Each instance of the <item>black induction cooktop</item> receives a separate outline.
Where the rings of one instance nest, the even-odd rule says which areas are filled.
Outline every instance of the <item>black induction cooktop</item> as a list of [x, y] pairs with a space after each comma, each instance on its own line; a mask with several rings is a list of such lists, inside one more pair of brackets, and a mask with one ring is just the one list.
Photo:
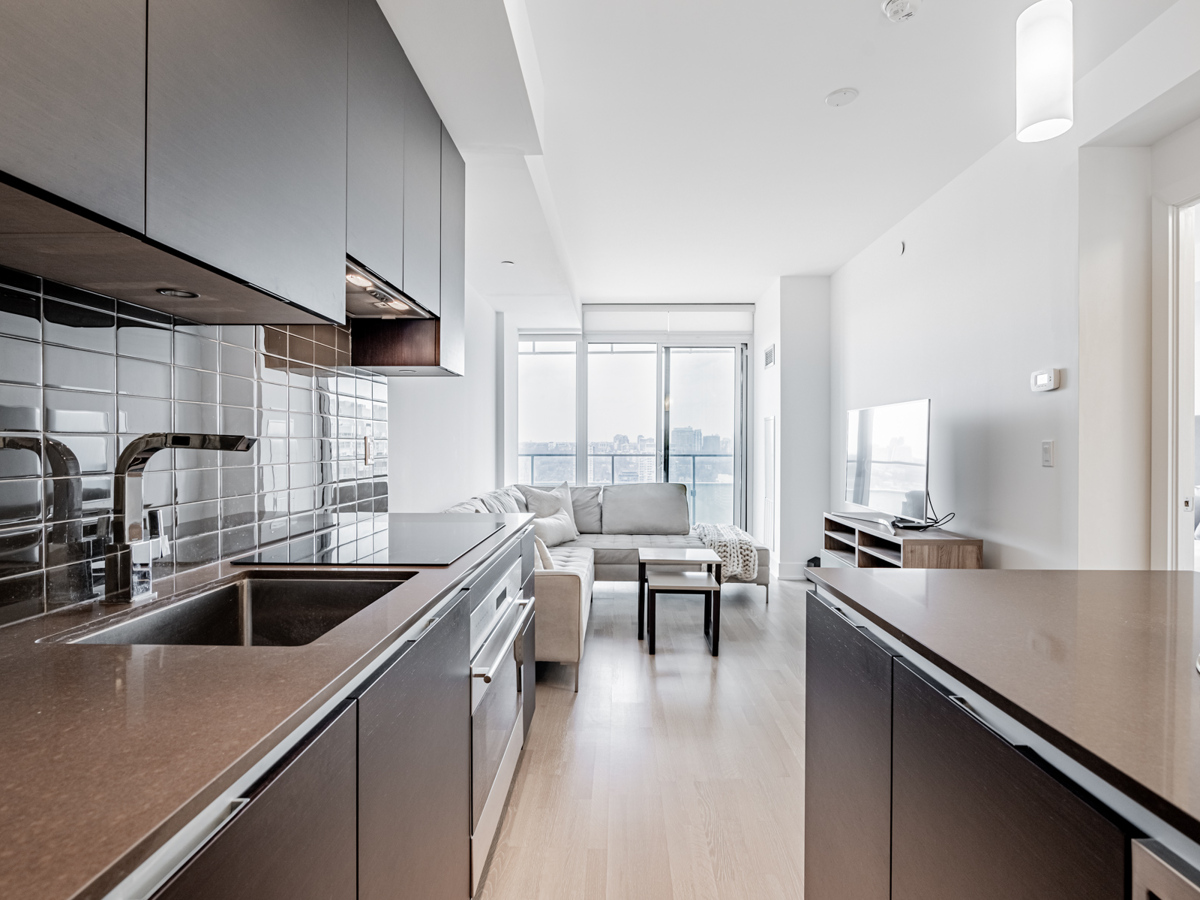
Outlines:
[[346, 566], [447, 566], [505, 526], [503, 517], [478, 514], [392, 514], [359, 518], [325, 532], [268, 548], [234, 561], [233, 565]]

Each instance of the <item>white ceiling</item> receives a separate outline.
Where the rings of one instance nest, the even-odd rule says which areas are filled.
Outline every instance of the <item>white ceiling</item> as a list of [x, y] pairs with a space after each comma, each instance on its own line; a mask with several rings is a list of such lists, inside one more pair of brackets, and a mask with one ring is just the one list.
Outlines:
[[[915, 21], [893, 25], [882, 14], [877, 0], [477, 0], [381, 0], [455, 140], [473, 152], [468, 159], [468, 280], [491, 301], [559, 319], [567, 293], [584, 302], [754, 301], [779, 274], [830, 273], [1013, 131], [1013, 27], [1029, 0], [927, 0]], [[1078, 78], [1170, 6], [1174, 0], [1075, 0]], [[519, 60], [511, 24], [526, 17], [539, 71], [531, 80], [527, 55]], [[534, 122], [540, 122], [540, 185], [521, 175], [521, 154], [536, 153]], [[846, 85], [862, 91], [854, 105], [834, 110], [822, 102], [828, 92]], [[511, 272], [496, 272], [499, 259], [516, 257]], [[510, 158], [486, 164], [487, 154]]]

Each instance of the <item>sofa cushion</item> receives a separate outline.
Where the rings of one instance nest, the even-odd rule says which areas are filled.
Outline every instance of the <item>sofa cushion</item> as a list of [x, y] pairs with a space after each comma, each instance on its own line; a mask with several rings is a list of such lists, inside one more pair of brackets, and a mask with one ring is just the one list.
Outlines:
[[481, 502], [477, 499], [473, 499], [459, 503], [445, 510], [446, 513], [477, 513], [486, 512], [486, 510]]
[[511, 485], [505, 488], [505, 489], [513, 499], [519, 513], [529, 512], [528, 510], [524, 496], [515, 485]]
[[595, 565], [638, 564], [638, 549], [642, 547], [663, 547], [681, 549], [699, 549], [704, 547], [703, 543], [693, 535], [629, 534], [618, 535], [600, 534], [584, 534], [568, 544], [563, 545], [561, 549], [572, 548], [587, 548], [593, 551]]
[[582, 534], [598, 534], [602, 532], [601, 501], [600, 503], [601, 486], [585, 486], [570, 488], [576, 528]]
[[482, 494], [477, 498], [484, 506], [488, 512], [501, 514], [508, 513], [515, 513], [519, 511], [514, 500], [506, 491], [500, 490]]
[[687, 490], [684, 484], [654, 483], [604, 486], [602, 497], [602, 534], [625, 535], [636, 534], [687, 535], [690, 531]]
[[[695, 534], [681, 535], [663, 535], [647, 534], [625, 535], [597, 535], [585, 534], [573, 541], [562, 545], [555, 549], [588, 548], [594, 551], [595, 566], [636, 566], [638, 562], [638, 549], [644, 547], [687, 549], [702, 549], [705, 545]], [[769, 549], [755, 540], [759, 567], [769, 566]]]

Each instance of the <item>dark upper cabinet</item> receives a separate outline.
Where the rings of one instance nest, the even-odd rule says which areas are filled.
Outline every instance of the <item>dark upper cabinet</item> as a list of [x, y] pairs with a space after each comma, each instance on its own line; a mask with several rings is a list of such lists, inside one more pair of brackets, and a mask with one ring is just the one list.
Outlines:
[[461, 598], [359, 694], [359, 897], [363, 900], [408, 897], [430, 900], [463, 900], [470, 895], [471, 728], [469, 610]]
[[442, 126], [441, 133], [440, 314], [441, 320], [441, 344], [440, 365], [446, 369], [461, 375], [465, 369], [465, 259], [466, 171], [465, 162], [447, 131]]
[[890, 894], [891, 828], [892, 652], [811, 592], [807, 595], [806, 656], [805, 811], [805, 893], [807, 900], [888, 900]]
[[[356, 318], [352, 320], [352, 364], [391, 376], [400, 374], [442, 376], [462, 375], [465, 371], [465, 230], [466, 168], [462, 157], [450, 136], [439, 124], [438, 221], [434, 245], [440, 308], [440, 319], [388, 319]], [[410, 251], [415, 242], [424, 241], [427, 231], [422, 230], [418, 241], [408, 220], [406, 205], [405, 246], [405, 284], [414, 270]], [[408, 175], [413, 155], [407, 154], [405, 160], [406, 185], [405, 198], [407, 204], [412, 195]], [[411, 133], [410, 120], [406, 120], [406, 134]]]
[[1129, 839], [1114, 816], [1085, 801], [1051, 774], [1029, 751], [1009, 744], [899, 658], [894, 665], [893, 756], [893, 848], [892, 899], [899, 900], [1006, 900], [1041, 897], [1065, 900], [1119, 900], [1127, 896]]
[[416, 77], [390, 25], [375, 0], [350, 0], [350, 34], [347, 157], [347, 254], [398, 290], [404, 287], [404, 128], [406, 95]]
[[404, 242], [403, 292], [435, 315], [441, 312], [440, 280], [442, 124], [438, 113], [414, 71], [408, 66], [406, 76], [404, 132], [403, 202]]
[[357, 724], [355, 703], [348, 702], [259, 786], [248, 803], [154, 895], [157, 900], [356, 900], [356, 754]]
[[0, 4], [0, 170], [139, 232], [144, 229], [145, 95], [146, 0], [39, 0]]
[[147, 81], [146, 233], [150, 238], [333, 321], [344, 322], [345, 292], [347, 75], [348, 0], [148, 0]]

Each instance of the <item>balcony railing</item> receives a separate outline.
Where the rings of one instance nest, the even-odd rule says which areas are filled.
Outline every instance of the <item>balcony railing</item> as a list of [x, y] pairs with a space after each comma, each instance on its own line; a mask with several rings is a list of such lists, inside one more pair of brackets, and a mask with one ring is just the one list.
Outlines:
[[[733, 453], [670, 453], [670, 482], [685, 484], [688, 488], [691, 523], [732, 524], [734, 499], [733, 468]], [[586, 482], [592, 484], [651, 483], [659, 480], [658, 454], [654, 453], [588, 453]], [[575, 483], [575, 454], [541, 453], [520, 453], [519, 458], [519, 479], [522, 483], [544, 485]], [[730, 480], [726, 481], [715, 480], [723, 475]], [[627, 461], [638, 461], [631, 466]]]

